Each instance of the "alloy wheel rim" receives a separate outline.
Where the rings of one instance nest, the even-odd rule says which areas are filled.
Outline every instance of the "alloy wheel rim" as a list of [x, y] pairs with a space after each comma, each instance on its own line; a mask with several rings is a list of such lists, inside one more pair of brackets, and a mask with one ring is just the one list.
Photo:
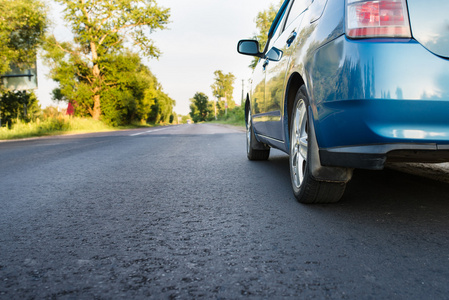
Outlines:
[[294, 112], [294, 118], [292, 131], [291, 138], [291, 171], [292, 175], [293, 183], [296, 188], [300, 188], [301, 184], [303, 183], [307, 159], [308, 145], [307, 122], [306, 112], [307, 112], [306, 106], [304, 101], [301, 98], [297, 103]]

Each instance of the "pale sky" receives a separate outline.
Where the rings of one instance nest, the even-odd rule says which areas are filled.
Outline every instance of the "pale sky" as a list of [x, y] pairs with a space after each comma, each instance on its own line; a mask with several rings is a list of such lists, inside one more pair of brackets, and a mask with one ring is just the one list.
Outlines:
[[[272, 4], [278, 3], [279, 0], [158, 0], [160, 6], [171, 8], [171, 22], [168, 26], [168, 30], [159, 31], [151, 35], [156, 45], [163, 53], [159, 60], [153, 59], [144, 59], [152, 72], [158, 79], [164, 90], [176, 103], [175, 111], [179, 114], [185, 115], [189, 113], [190, 100], [196, 92], [202, 92], [209, 96], [209, 100], [213, 100], [210, 86], [214, 83], [214, 70], [221, 70], [226, 73], [232, 72], [236, 77], [234, 88], [234, 100], [239, 104], [241, 99], [242, 91], [242, 79], [245, 83], [244, 87], [246, 92], [248, 85], [248, 80], [251, 76], [251, 70], [248, 66], [253, 58], [237, 54], [236, 46], [239, 39], [249, 38], [256, 32], [255, 21], [258, 12], [266, 9]], [[36, 94], [42, 106], [55, 105], [51, 100], [50, 92], [56, 85], [44, 75], [49, 71], [38, 62], [38, 73], [39, 87]], [[56, 25], [53, 31], [58, 38], [66, 38], [70, 35], [68, 30], [63, 28], [57, 16], [61, 12], [54, 4], [51, 18]]]

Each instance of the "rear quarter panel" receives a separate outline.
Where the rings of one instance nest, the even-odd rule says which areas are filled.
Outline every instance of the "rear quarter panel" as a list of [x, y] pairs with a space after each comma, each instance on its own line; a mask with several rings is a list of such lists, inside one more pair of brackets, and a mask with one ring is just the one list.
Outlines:
[[[299, 28], [297, 28], [298, 36], [292, 45], [290, 65], [289, 65], [284, 86], [284, 102], [283, 121], [285, 129], [284, 133], [285, 147], [284, 151], [288, 152], [289, 145], [288, 126], [289, 122], [288, 115], [288, 106], [294, 99], [289, 98], [289, 94], [295, 96], [295, 91], [300, 87], [290, 82], [299, 75], [307, 90], [311, 108], [314, 114], [314, 118], [313, 122], [315, 122], [317, 115], [315, 91], [314, 90], [314, 82], [317, 78], [314, 65], [314, 58], [317, 50], [344, 34], [344, 0], [315, 0], [305, 13]], [[330, 60], [339, 60], [339, 53], [331, 54]]]

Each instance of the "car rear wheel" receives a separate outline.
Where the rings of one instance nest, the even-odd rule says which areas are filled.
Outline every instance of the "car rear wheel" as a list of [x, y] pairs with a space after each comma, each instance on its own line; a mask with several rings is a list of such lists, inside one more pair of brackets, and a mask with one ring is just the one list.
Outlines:
[[336, 182], [318, 181], [312, 175], [312, 159], [309, 160], [311, 148], [309, 143], [315, 139], [309, 139], [309, 130], [308, 109], [309, 105], [304, 85], [298, 92], [295, 99], [290, 126], [290, 156], [289, 160], [290, 168], [291, 180], [294, 194], [298, 201], [302, 203], [330, 203], [339, 201], [343, 194], [346, 186], [346, 183]]
[[270, 152], [270, 148], [263, 144], [257, 141], [254, 132], [252, 124], [251, 110], [249, 109], [248, 111], [246, 127], [246, 136], [247, 152], [247, 156], [249, 160], [267, 160], [269, 157]]

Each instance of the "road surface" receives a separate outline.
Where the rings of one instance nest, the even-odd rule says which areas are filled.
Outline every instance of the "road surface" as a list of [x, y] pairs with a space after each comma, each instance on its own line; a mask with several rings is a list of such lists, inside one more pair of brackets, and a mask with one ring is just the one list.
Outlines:
[[296, 202], [291, 192], [287, 155], [274, 150], [268, 162], [249, 162], [245, 153], [245, 133], [234, 129], [215, 125], [202, 124], [45, 138], [0, 143], [0, 299], [327, 299], [449, 299], [449, 184], [389, 170], [375, 172], [356, 170], [341, 202], [333, 205], [303, 205]]

